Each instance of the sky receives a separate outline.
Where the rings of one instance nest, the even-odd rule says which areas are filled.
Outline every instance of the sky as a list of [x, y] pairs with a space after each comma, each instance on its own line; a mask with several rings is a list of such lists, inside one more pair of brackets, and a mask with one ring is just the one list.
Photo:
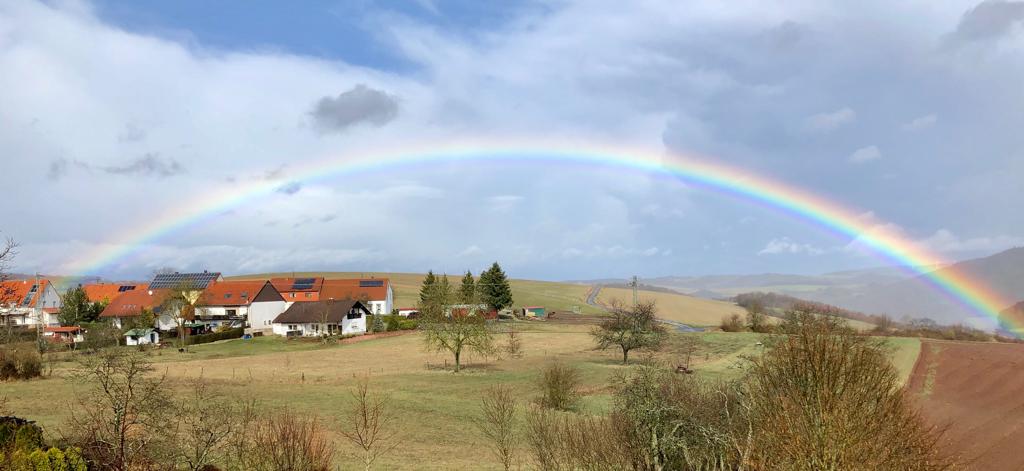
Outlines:
[[1024, 132], [1024, 2], [911, 0], [903, 2], [600, 1], [500, 2], [410, 0], [386, 2], [278, 2], [48, 1], [7, 0], [0, 2], [0, 156], [6, 176], [0, 231], [20, 244], [14, 271], [70, 274], [75, 259], [119, 243], [120, 237], [187, 202], [248, 181], [282, 181], [281, 189], [150, 241], [132, 255], [89, 270], [110, 278], [143, 277], [162, 267], [242, 273], [297, 270], [478, 272], [497, 259], [513, 277], [551, 279], [773, 272], [818, 273], [884, 264], [852, 241], [775, 210], [660, 177], [593, 165], [470, 162], [394, 167], [299, 184], [288, 178], [302, 164], [398, 144], [414, 147], [465, 139], [590, 139], [701, 157], [782, 181], [873, 217], [949, 260], [968, 259], [1024, 244]]

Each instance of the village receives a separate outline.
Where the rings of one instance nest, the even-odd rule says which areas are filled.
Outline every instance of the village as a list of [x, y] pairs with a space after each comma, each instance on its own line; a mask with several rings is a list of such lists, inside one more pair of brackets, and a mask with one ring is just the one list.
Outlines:
[[[226, 280], [220, 272], [203, 271], [190, 273], [169, 272], [156, 274], [149, 282], [103, 282], [62, 286], [44, 277], [8, 280], [0, 282], [0, 324], [30, 335], [34, 332], [40, 341], [52, 345], [74, 347], [85, 340], [86, 330], [80, 321], [90, 316], [67, 315], [78, 310], [92, 310], [98, 313], [95, 320], [109, 325], [120, 332], [119, 345], [168, 345], [177, 340], [194, 343], [210, 334], [221, 334], [209, 339], [247, 338], [274, 335], [285, 337], [322, 337], [363, 335], [373, 328], [366, 321], [371, 316], [393, 316], [413, 320], [420, 314], [417, 306], [395, 307], [392, 283], [388, 278], [329, 279], [321, 276], [236, 280]], [[448, 309], [457, 313], [478, 313], [487, 319], [497, 319], [499, 311], [484, 304], [453, 304]], [[524, 318], [545, 317], [543, 306], [527, 306], [515, 310]], [[65, 307], [65, 300], [85, 304], [75, 308]], [[512, 315], [512, 308], [504, 308], [502, 314]], [[73, 296], [77, 290], [84, 299], [80, 301]]]

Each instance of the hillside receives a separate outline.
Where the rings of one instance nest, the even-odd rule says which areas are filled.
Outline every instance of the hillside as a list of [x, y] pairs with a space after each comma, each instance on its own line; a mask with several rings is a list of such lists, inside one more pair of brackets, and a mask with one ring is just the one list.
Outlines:
[[[695, 326], [718, 326], [723, 318], [737, 313], [744, 316], [745, 312], [741, 307], [729, 302], [712, 300], [667, 292], [639, 290], [639, 300], [655, 300], [658, 310], [658, 317]], [[629, 304], [632, 300], [632, 290], [627, 288], [608, 287], [601, 289], [597, 301], [604, 305], [610, 305], [614, 299]]]
[[[569, 311], [576, 305], [582, 313], [595, 314], [604, 312], [598, 308], [587, 305], [585, 301], [590, 288], [589, 286], [568, 283], [511, 279], [510, 283], [512, 288], [513, 299], [516, 307], [529, 306], [543, 306], [550, 310], [562, 310]], [[419, 299], [419, 291], [425, 274], [399, 273], [344, 272], [284, 272], [282, 273], [266, 273], [239, 275], [226, 277], [228, 279], [264, 279], [276, 277], [306, 277], [321, 276], [327, 278], [348, 278], [371, 277], [390, 278], [395, 296], [394, 304], [396, 308], [415, 306]], [[449, 275], [449, 282], [457, 286], [461, 279], [461, 275]]]
[[[869, 286], [861, 289], [827, 290], [811, 293], [806, 298], [868, 313], [887, 313], [898, 318], [903, 316], [931, 318], [941, 323], [971, 323], [984, 320], [976, 318], [976, 314], [952, 299], [939, 293], [921, 275], [913, 278], [893, 283]], [[986, 286], [1005, 299], [1004, 303], [1006, 307], [1024, 298], [1024, 248], [1015, 248], [986, 257], [964, 261], [936, 270], [941, 274], [955, 273], [977, 281]]]

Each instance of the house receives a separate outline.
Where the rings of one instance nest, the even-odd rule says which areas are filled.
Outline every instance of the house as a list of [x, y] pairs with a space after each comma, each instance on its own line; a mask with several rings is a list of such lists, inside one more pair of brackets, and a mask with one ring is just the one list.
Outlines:
[[141, 290], [137, 289], [124, 292], [112, 300], [100, 314], [100, 318], [110, 320], [115, 327], [122, 328], [132, 319], [137, 317], [145, 310], [158, 314], [163, 303], [171, 293], [166, 289], [151, 289]]
[[397, 308], [397, 314], [402, 317], [411, 317], [409, 316], [415, 317], [419, 315], [419, 309], [415, 307], [406, 307], [402, 308]]
[[268, 280], [257, 281], [215, 281], [204, 290], [197, 304], [196, 321], [204, 324], [209, 328], [215, 328], [224, 325], [235, 327], [250, 327], [255, 330], [272, 330], [272, 321], [286, 309], [288, 305], [282, 296]]
[[366, 332], [366, 316], [371, 313], [364, 304], [357, 300], [325, 300], [309, 302], [295, 302], [272, 321], [272, 329], [275, 334], [285, 336], [306, 336], [362, 334]]
[[174, 290], [185, 288], [195, 290], [205, 290], [211, 283], [224, 280], [219, 272], [214, 272], [202, 271], [204, 272], [184, 273], [175, 272], [155, 275], [153, 280], [149, 284], [149, 289], [157, 290], [166, 289]]
[[89, 302], [94, 303], [104, 303], [108, 304], [123, 293], [128, 291], [139, 290], [145, 290], [149, 287], [147, 283], [93, 283], [81, 286]]
[[11, 280], [0, 282], [0, 325], [27, 325], [60, 326], [58, 313], [62, 303], [60, 295], [49, 280], [40, 278], [33, 279]]
[[542, 318], [546, 316], [546, 312], [544, 306], [528, 306], [523, 308], [523, 317], [535, 317]]
[[159, 333], [153, 329], [149, 328], [137, 328], [128, 330], [124, 335], [126, 339], [126, 345], [132, 346], [136, 345], [159, 344]]
[[313, 301], [318, 301], [320, 292], [324, 279], [321, 277], [308, 277], [304, 278], [273, 278], [269, 281], [282, 296], [286, 302]]
[[309, 278], [276, 278], [269, 280], [281, 294], [287, 302], [309, 302], [325, 300], [357, 300], [362, 301], [372, 314], [391, 314], [393, 306], [393, 291], [389, 278], [330, 279], [325, 279], [321, 277], [311, 277]]
[[43, 330], [43, 337], [48, 341], [56, 343], [71, 344], [75, 344], [84, 341], [84, 338], [81, 327], [75, 326], [67, 326], [63, 327], [45, 327]]

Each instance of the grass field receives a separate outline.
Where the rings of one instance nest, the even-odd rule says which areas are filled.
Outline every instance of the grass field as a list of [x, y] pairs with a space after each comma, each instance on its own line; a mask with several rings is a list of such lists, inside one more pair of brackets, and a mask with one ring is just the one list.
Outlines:
[[[593, 413], [605, 410], [611, 405], [608, 381], [613, 372], [623, 370], [618, 351], [594, 351], [589, 326], [519, 321], [525, 354], [522, 358], [488, 360], [468, 357], [469, 368], [458, 376], [442, 368], [448, 356], [424, 352], [418, 332], [336, 346], [274, 337], [227, 341], [191, 347], [191, 352], [183, 354], [170, 349], [149, 352], [158, 372], [167, 376], [168, 388], [184, 391], [189, 379], [201, 376], [231, 396], [257, 399], [267, 407], [280, 407], [297, 413], [316, 414], [331, 428], [338, 446], [337, 464], [344, 469], [357, 468], [357, 458], [338, 432], [340, 417], [347, 404], [349, 391], [358, 377], [369, 376], [372, 387], [392, 393], [393, 406], [400, 419], [404, 442], [380, 464], [380, 469], [492, 469], [497, 467], [472, 424], [482, 392], [491, 385], [506, 384], [515, 389], [524, 404], [538, 396], [534, 382], [539, 369], [555, 359], [577, 366], [582, 372], [585, 392], [579, 412]], [[699, 376], [710, 378], [731, 378], [742, 374], [742, 356], [759, 354], [762, 334], [714, 332], [672, 335], [667, 346], [655, 356], [669, 365], [681, 364], [680, 346], [687, 336], [697, 339], [697, 349], [691, 361]], [[14, 414], [39, 421], [52, 435], [68, 414], [71, 400], [84, 390], [67, 379], [73, 363], [55, 363], [52, 376], [34, 381], [4, 383], [1, 395], [9, 397], [8, 407]], [[915, 339], [887, 339], [894, 345], [896, 362], [901, 373], [912, 364], [920, 345]], [[630, 358], [638, 361], [645, 355], [635, 352]]]
[[[658, 317], [684, 323], [695, 326], [718, 326], [723, 318], [727, 317], [734, 313], [744, 315], [745, 311], [740, 307], [732, 303], [721, 301], [711, 300], [679, 294], [640, 290], [637, 297], [642, 301], [649, 300], [655, 302], [658, 309]], [[607, 305], [616, 300], [626, 303], [632, 303], [632, 290], [623, 288], [602, 288], [598, 297], [598, 302]]]
[[[567, 283], [514, 279], [510, 281], [515, 307], [532, 306], [543, 306], [549, 310], [571, 310], [575, 305], [584, 314], [596, 314], [604, 311], [587, 305], [585, 301], [590, 286]], [[269, 273], [234, 276], [227, 279], [265, 279], [275, 277], [305, 277], [321, 276], [327, 278], [385, 277], [390, 279], [395, 298], [394, 303], [395, 307], [416, 307], [424, 274], [398, 273], [340, 272], [288, 272], [286, 273]], [[457, 287], [463, 274], [449, 274], [449, 282]]]

